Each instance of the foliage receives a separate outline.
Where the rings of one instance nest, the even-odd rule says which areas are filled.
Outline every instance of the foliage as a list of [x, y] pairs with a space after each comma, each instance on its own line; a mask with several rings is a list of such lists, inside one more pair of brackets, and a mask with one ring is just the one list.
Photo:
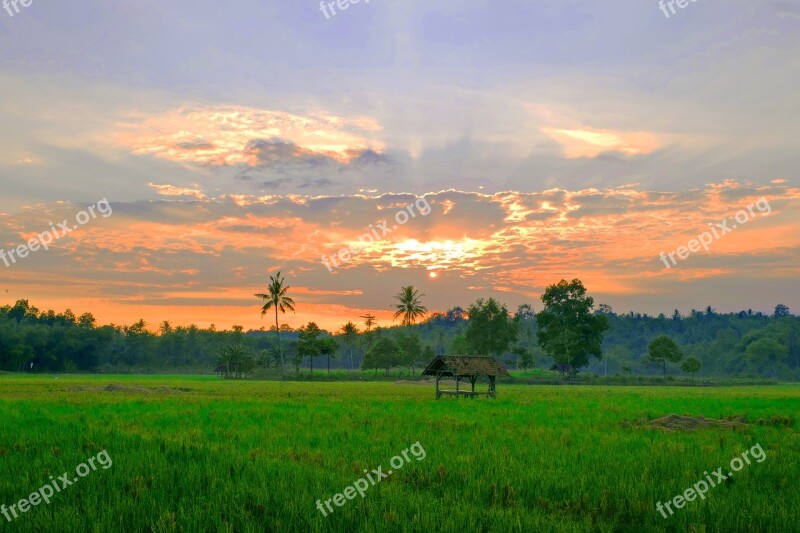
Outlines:
[[296, 369], [296, 374], [299, 374], [299, 367], [305, 358], [309, 358], [311, 369], [311, 373], [313, 373], [313, 359], [321, 354], [321, 345], [319, 337], [322, 332], [315, 322], [309, 322], [307, 325], [299, 330], [297, 349], [297, 354], [294, 360]]
[[357, 326], [352, 322], [348, 322], [341, 327], [341, 332], [344, 343], [348, 348], [349, 362], [349, 369], [353, 371], [353, 346], [356, 344], [359, 332]]
[[[279, 350], [274, 329], [247, 330], [238, 326], [228, 330], [193, 325], [183, 326], [156, 320], [153, 327], [140, 320], [128, 325], [98, 325], [92, 313], [41, 311], [24, 299], [13, 304], [0, 307], [0, 371], [44, 373], [86, 372], [109, 373], [212, 373], [221, 349], [229, 345], [239, 344], [248, 347], [257, 357], [258, 365], [271, 371], [281, 369], [281, 355], [288, 365], [296, 356], [300, 332], [280, 324], [281, 346]], [[638, 313], [616, 314], [608, 307], [603, 314], [611, 327], [604, 335], [602, 349], [606, 359], [590, 359], [588, 371], [599, 374], [663, 374], [663, 364], [657, 367], [642, 365], [648, 358], [648, 344], [657, 337], [665, 334], [702, 362], [704, 376], [757, 376], [778, 380], [800, 380], [800, 317], [768, 314], [750, 311], [723, 314], [705, 311], [654, 316]], [[331, 369], [360, 368], [363, 358], [380, 335], [398, 332], [417, 335], [422, 346], [432, 346], [436, 354], [473, 355], [464, 335], [469, 323], [456, 307], [449, 312], [452, 323], [441, 317], [413, 325], [356, 333], [351, 344], [345, 335], [336, 335], [340, 345], [331, 358]], [[536, 319], [525, 319], [520, 316], [518, 340], [498, 356], [502, 360], [547, 369], [556, 363], [537, 342], [539, 327]], [[300, 363], [300, 369], [309, 368], [311, 361], [308, 357]], [[423, 356], [420, 361], [427, 364], [432, 357]], [[324, 330], [319, 338], [330, 336]]]
[[229, 378], [240, 379], [253, 371], [256, 365], [255, 359], [249, 349], [240, 345], [231, 345], [223, 348], [216, 362], [216, 372], [224, 378]]
[[422, 354], [422, 346], [419, 337], [414, 333], [397, 332], [396, 337], [396, 342], [400, 351], [400, 356], [398, 360], [398, 365], [408, 367], [413, 371]]
[[474, 304], [469, 306], [468, 315], [469, 320], [465, 336], [469, 348], [473, 353], [468, 355], [491, 355], [496, 357], [502, 355], [510, 345], [516, 341], [519, 321], [519, 317], [511, 318], [505, 305], [498, 302], [492, 298], [486, 300], [480, 299]]
[[593, 314], [593, 298], [586, 296], [586, 290], [581, 281], [575, 278], [571, 283], [563, 279], [558, 283], [547, 287], [541, 299], [544, 305], [543, 310], [536, 316], [538, 328], [538, 344], [560, 365], [568, 365], [576, 369], [588, 366], [590, 355], [600, 359], [602, 354], [603, 333], [610, 328], [606, 317], [601, 314]]
[[694, 374], [702, 368], [702, 362], [694, 356], [690, 356], [685, 360], [681, 366], [681, 370], [687, 373], [691, 373], [694, 378]]
[[387, 374], [391, 368], [399, 364], [401, 356], [400, 350], [396, 342], [390, 337], [380, 337], [367, 353], [364, 360], [362, 369], [385, 369]]
[[650, 361], [661, 363], [663, 367], [663, 373], [666, 377], [666, 362], [678, 363], [683, 358], [683, 354], [679, 346], [668, 336], [662, 335], [651, 341], [648, 347], [649, 357]]
[[327, 362], [328, 374], [330, 374], [330, 367], [331, 358], [334, 358], [338, 345], [334, 338], [330, 337], [319, 340], [319, 348], [320, 354], [327, 357]]
[[427, 308], [421, 304], [421, 300], [422, 294], [412, 286], [404, 286], [395, 298], [399, 303], [395, 305], [396, 311], [394, 315], [394, 320], [402, 316], [402, 325], [409, 327], [419, 318], [424, 317], [427, 313]]
[[270, 280], [268, 284], [268, 293], [261, 293], [255, 294], [256, 297], [266, 302], [261, 309], [262, 316], [266, 314], [270, 309], [275, 309], [275, 323], [278, 346], [281, 362], [281, 372], [283, 376], [284, 368], [285, 368], [282, 347], [280, 337], [280, 328], [278, 318], [278, 310], [283, 314], [288, 310], [295, 311], [293, 298], [287, 296], [290, 286], [284, 286], [284, 281], [279, 270], [275, 276], [270, 275]]

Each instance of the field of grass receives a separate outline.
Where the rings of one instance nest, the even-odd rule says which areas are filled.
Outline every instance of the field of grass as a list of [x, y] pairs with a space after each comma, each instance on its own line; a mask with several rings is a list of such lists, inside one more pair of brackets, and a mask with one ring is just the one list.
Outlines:
[[[800, 436], [795, 418], [800, 411], [800, 386], [723, 388], [500, 385], [497, 400], [433, 399], [433, 388], [421, 384], [222, 381], [212, 377], [117, 376], [111, 377], [39, 377], [0, 375], [0, 504], [13, 505], [64, 472], [74, 476], [76, 466], [105, 449], [114, 465], [98, 469], [10, 523], [0, 514], [0, 531], [431, 531], [798, 531], [800, 527]], [[655, 509], [656, 502], [670, 500], [721, 466], [727, 476], [730, 460], [759, 443], [767, 458], [751, 464], [665, 520]], [[386, 473], [390, 460], [417, 441], [425, 450], [425, 458], [411, 462], [324, 518], [314, 502], [331, 498], [380, 464]], [[745, 417], [746, 426], [670, 432], [648, 426], [647, 421], [673, 413], [719, 418]]]

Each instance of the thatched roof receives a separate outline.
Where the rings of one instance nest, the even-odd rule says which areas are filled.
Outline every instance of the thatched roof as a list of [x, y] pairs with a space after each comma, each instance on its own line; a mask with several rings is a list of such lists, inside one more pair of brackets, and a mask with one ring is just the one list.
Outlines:
[[477, 356], [442, 356], [433, 360], [424, 371], [422, 375], [465, 376], [510, 376], [508, 372], [501, 364], [491, 357]]

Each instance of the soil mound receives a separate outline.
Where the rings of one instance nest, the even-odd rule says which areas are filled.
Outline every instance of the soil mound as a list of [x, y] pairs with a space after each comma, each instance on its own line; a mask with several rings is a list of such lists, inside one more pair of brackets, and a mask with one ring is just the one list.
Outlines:
[[651, 427], [661, 428], [670, 431], [691, 431], [699, 429], [712, 427], [717, 428], [746, 428], [747, 426], [743, 418], [739, 418], [731, 420], [718, 419], [708, 419], [701, 416], [684, 416], [671, 414], [666, 416], [652, 420], [647, 424]]
[[148, 393], [152, 392], [151, 390], [139, 387], [129, 387], [117, 384], [110, 384], [105, 387], [102, 390], [109, 392], [139, 393]]

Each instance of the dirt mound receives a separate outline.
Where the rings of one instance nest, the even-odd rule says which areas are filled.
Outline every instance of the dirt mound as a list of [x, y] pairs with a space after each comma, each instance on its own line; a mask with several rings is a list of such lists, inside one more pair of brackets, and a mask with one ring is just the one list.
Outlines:
[[110, 384], [100, 390], [103, 390], [109, 392], [140, 393], [148, 393], [152, 392], [151, 390], [139, 387], [129, 387], [117, 384]]
[[155, 392], [166, 394], [183, 394], [186, 392], [183, 390], [177, 389], [173, 389], [165, 386], [161, 386], [156, 389], [155, 388]]
[[718, 419], [707, 419], [702, 416], [685, 416], [670, 414], [650, 421], [647, 425], [651, 427], [655, 427], [671, 431], [676, 431], [680, 430], [687, 431], [692, 431], [697, 429], [713, 427], [714, 428], [726, 428], [730, 429], [743, 428], [748, 427], [743, 418], [737, 418], [732, 420]]
[[151, 393], [170, 394], [183, 394], [191, 389], [185, 388], [181, 388], [175, 389], [164, 386], [161, 386], [155, 389], [151, 389], [133, 386], [126, 386], [118, 384], [110, 384], [104, 387], [95, 387], [74, 385], [69, 387], [68, 390], [72, 392], [107, 392], [130, 393], [142, 393], [147, 394]]
[[784, 416], [776, 415], [766, 419], [762, 418], [758, 419], [755, 423], [759, 425], [769, 425], [783, 427], [792, 427], [794, 424], [794, 419], [790, 416]]

